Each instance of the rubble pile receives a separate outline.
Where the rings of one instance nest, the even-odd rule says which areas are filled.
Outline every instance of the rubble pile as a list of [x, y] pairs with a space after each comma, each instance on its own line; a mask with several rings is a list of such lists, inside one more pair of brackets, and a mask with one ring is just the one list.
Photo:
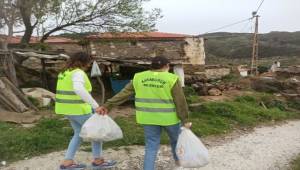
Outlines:
[[206, 95], [213, 96], [221, 96], [224, 91], [235, 90], [240, 90], [241, 88], [242, 87], [238, 84], [237, 84], [230, 82], [225, 82], [220, 79], [212, 79], [214, 80], [208, 79], [203, 75], [198, 77], [194, 76], [189, 79], [186, 79], [186, 84], [192, 87], [193, 87], [199, 96], [208, 96]]
[[256, 77], [252, 79], [251, 87], [257, 91], [266, 92], [279, 93], [284, 96], [288, 98], [299, 100], [300, 98], [300, 66], [291, 66], [293, 67], [282, 68], [278, 69], [275, 73], [267, 75], [263, 75], [259, 77]]

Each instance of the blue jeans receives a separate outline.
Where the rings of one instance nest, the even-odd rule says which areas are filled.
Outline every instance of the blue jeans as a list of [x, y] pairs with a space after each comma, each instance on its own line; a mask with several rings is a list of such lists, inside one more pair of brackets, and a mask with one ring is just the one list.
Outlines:
[[177, 142], [178, 136], [180, 132], [180, 123], [177, 124], [168, 126], [150, 125], [144, 125], [145, 145], [146, 143], [145, 149], [144, 166], [144, 170], [154, 170], [155, 168], [155, 162], [157, 153], [159, 149], [160, 143], [160, 138], [162, 129], [165, 129], [170, 139], [171, 147], [174, 160], [177, 162], [178, 158], [175, 151]]
[[[68, 146], [68, 148], [65, 157], [66, 160], [73, 160], [76, 152], [78, 149], [82, 140], [79, 135], [82, 126], [86, 120], [90, 118], [92, 114], [89, 114], [85, 115], [69, 115], [65, 117], [69, 120], [74, 132], [74, 135], [71, 140]], [[102, 142], [92, 142], [92, 149], [93, 157], [95, 158], [99, 158], [101, 157], [102, 149]]]

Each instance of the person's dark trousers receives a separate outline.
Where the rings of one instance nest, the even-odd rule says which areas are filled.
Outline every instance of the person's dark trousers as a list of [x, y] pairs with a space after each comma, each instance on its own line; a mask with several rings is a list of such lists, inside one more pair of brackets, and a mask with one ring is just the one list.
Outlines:
[[145, 148], [144, 165], [144, 170], [154, 170], [155, 168], [155, 162], [158, 150], [159, 150], [160, 142], [160, 138], [162, 130], [163, 129], [165, 129], [169, 137], [171, 145], [173, 157], [176, 162], [178, 158], [175, 151], [177, 142], [178, 136], [180, 132], [180, 123], [177, 124], [168, 126], [150, 125], [144, 125], [145, 144], [146, 144]]

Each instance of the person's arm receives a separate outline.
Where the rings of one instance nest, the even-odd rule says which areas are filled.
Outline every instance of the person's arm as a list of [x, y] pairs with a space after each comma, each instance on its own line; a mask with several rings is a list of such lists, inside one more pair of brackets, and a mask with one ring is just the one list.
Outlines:
[[177, 80], [177, 81], [173, 87], [171, 91], [172, 96], [175, 104], [177, 115], [182, 122], [183, 124], [187, 123], [188, 119], [188, 104], [187, 104], [185, 96], [179, 80]]
[[128, 100], [134, 93], [134, 88], [132, 82], [132, 81], [130, 82], [117, 94], [110, 99], [107, 100], [103, 106], [109, 110], [114, 106], [120, 105], [121, 104]]
[[84, 76], [82, 72], [75, 72], [72, 77], [73, 85], [74, 92], [85, 102], [90, 104], [94, 110], [100, 106], [98, 104], [90, 94], [85, 88], [84, 86], [85, 84]]

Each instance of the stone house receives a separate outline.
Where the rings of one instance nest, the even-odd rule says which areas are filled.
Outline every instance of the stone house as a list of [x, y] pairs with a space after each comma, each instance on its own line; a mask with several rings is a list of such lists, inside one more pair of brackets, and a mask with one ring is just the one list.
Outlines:
[[170, 59], [174, 63], [188, 64], [199, 65], [204, 65], [205, 61], [204, 40], [200, 37], [196, 37], [189, 35], [169, 33], [155, 32], [139, 32], [137, 33], [102, 33], [94, 35], [87, 36], [87, 39], [89, 42], [90, 49], [92, 54], [98, 58], [106, 59], [133, 60], [140, 59], [138, 60], [148, 61], [149, 58], [159, 55], [163, 55]]
[[127, 74], [127, 78], [132, 78], [133, 73], [141, 70], [137, 69], [138, 66], [145, 67], [150, 64], [151, 58], [160, 55], [167, 57], [171, 62], [172, 67], [182, 69], [178, 71], [185, 75], [193, 75], [203, 73], [204, 69], [205, 61], [204, 38], [190, 35], [179, 34], [158, 32], [134, 32], [128, 33], [102, 33], [91, 35], [86, 37], [90, 52], [97, 60], [98, 62], [103, 64], [107, 67], [108, 66], [110, 73], [116, 73]]

